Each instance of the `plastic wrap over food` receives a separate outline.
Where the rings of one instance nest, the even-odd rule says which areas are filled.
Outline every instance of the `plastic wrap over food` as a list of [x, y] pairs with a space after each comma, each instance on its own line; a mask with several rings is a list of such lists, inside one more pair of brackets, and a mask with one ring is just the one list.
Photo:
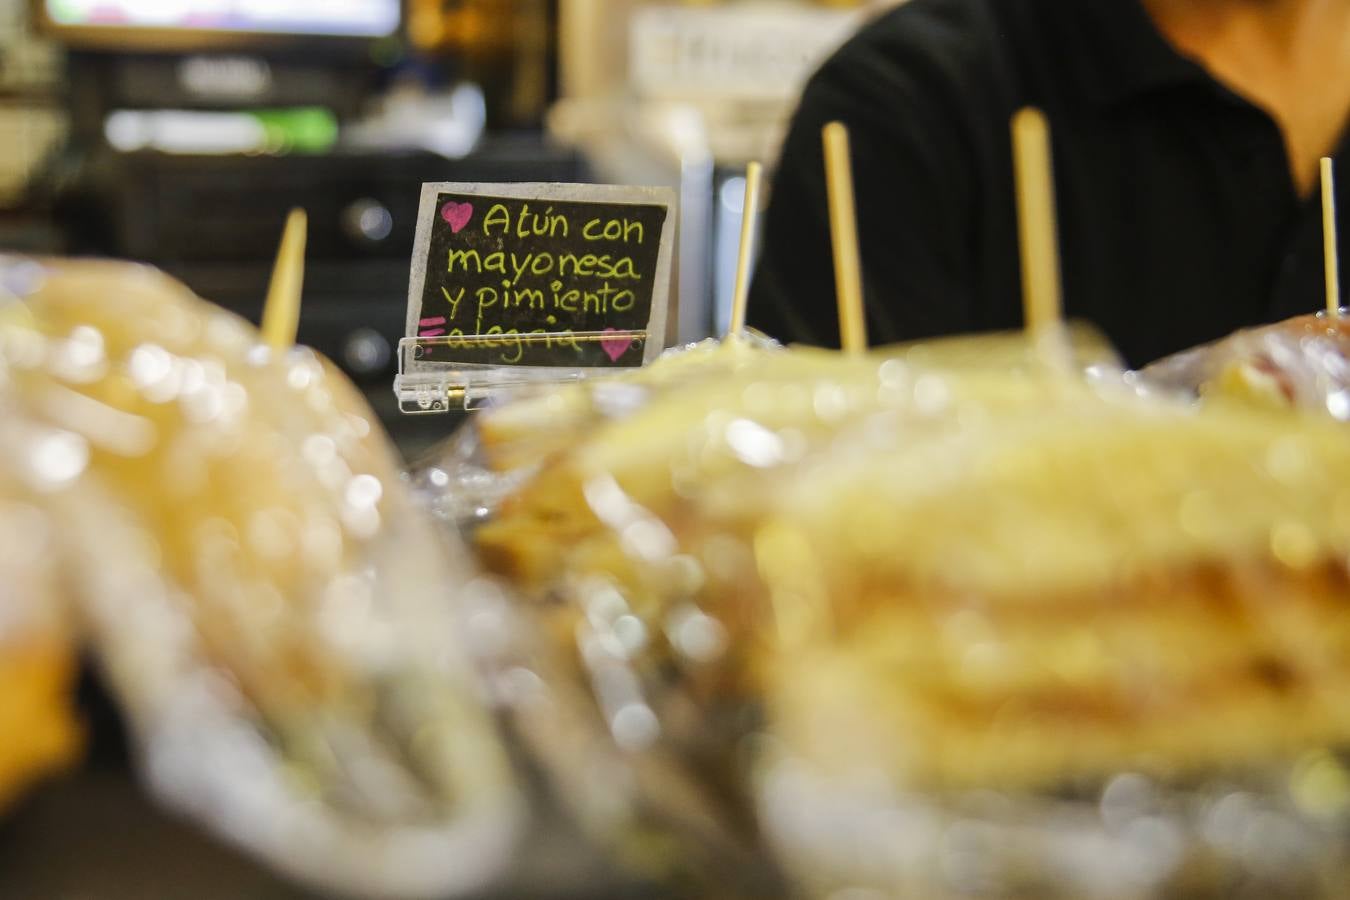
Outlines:
[[519, 809], [508, 760], [461, 646], [461, 594], [475, 583], [467, 561], [411, 502], [391, 449], [356, 391], [330, 366], [307, 349], [272, 355], [249, 326], [151, 270], [118, 265], [11, 262], [2, 274], [25, 312], [0, 319], [0, 359], [25, 431], [6, 428], [6, 438], [39, 481], [43, 506], [61, 535], [63, 572], [111, 688], [138, 740], [143, 773], [158, 796], [290, 874], [330, 890], [370, 896], [448, 896], [474, 890], [500, 874], [517, 835]]
[[[1020, 339], [986, 338], [950, 342], [946, 347], [898, 348], [857, 359], [815, 351], [781, 350], [711, 379], [688, 379], [624, 417], [607, 420], [550, 457], [474, 533], [475, 547], [488, 566], [526, 591], [546, 629], [575, 644], [573, 665], [590, 684], [597, 712], [632, 766], [639, 794], [651, 800], [658, 819], [665, 798], [676, 794], [687, 812], [696, 797], [711, 822], [720, 822], [720, 847], [758, 848], [758, 831], [742, 765], [761, 711], [754, 648], [780, 628], [764, 598], [753, 562], [753, 523], [801, 465], [834, 454], [839, 441], [857, 429], [880, 427], [901, 434], [932, 428], [964, 416], [984, 416], [991, 405], [1026, 412], [1042, 402], [1045, 382], [1037, 354]], [[1083, 332], [1078, 345], [1100, 367], [1114, 365], [1095, 337]], [[946, 355], [971, 361], [962, 377], [939, 375]], [[1088, 390], [1077, 380], [1068, 380], [1066, 390]]]
[[1059, 391], [1035, 416], [989, 417], [901, 440], [874, 430], [848, 454], [798, 473], [755, 532], [755, 567], [767, 577], [768, 603], [795, 623], [766, 658], [767, 749], [760, 761], [760, 813], [781, 852], [815, 896], [853, 888], [925, 897], [1341, 896], [1349, 875], [1350, 778], [1338, 754], [1350, 738], [1350, 586], [1345, 563], [1350, 534], [1350, 450], [1334, 423], [1234, 407], [1192, 409], [1183, 404]]
[[1272, 325], [1240, 331], [1224, 339], [1168, 357], [1144, 368], [1137, 376], [1144, 386], [1178, 391], [1194, 396], [1280, 408], [1288, 407], [1325, 413], [1340, 421], [1350, 421], [1350, 326], [1345, 318], [1332, 319], [1322, 313], [1297, 317]]
[[777, 342], [750, 331], [743, 338], [725, 341], [706, 340], [669, 350], [649, 366], [611, 376], [547, 387], [524, 387], [499, 395], [493, 407], [482, 412], [411, 467], [411, 477], [419, 497], [438, 519], [465, 530], [490, 519], [502, 499], [531, 478], [541, 464], [604, 423], [628, 417], [678, 385], [714, 377], [754, 363], [761, 353], [782, 349]]
[[[0, 360], [0, 814], [37, 779], [71, 765], [80, 749], [80, 731], [73, 716], [72, 697], [76, 670], [73, 627], [59, 578], [56, 525], [33, 490], [41, 484], [15, 451], [16, 437], [24, 427], [10, 396], [4, 368]], [[7, 314], [0, 300], [0, 319]]]
[[[652, 365], [626, 373], [545, 388], [526, 388], [512, 393], [473, 419], [411, 468], [419, 498], [442, 520], [466, 530], [491, 519], [500, 501], [530, 480], [543, 464], [584, 440], [597, 428], [635, 416], [648, 406], [685, 391], [703, 388], [716, 393], [720, 382], [763, 374], [807, 375], [814, 370], [830, 374], [840, 357], [834, 352], [798, 347], [784, 355], [782, 344], [753, 331], [720, 341], [710, 339], [669, 350]], [[890, 359], [928, 368], [969, 368], [1020, 373], [1045, 365], [1041, 353], [1024, 340], [975, 338], [960, 338], [883, 348], [869, 358], [879, 361]], [[1097, 332], [1086, 326], [1074, 325], [1064, 332], [1074, 365], [1089, 378], [1118, 379], [1122, 368], [1117, 354]]]
[[682, 820], [669, 809], [694, 797], [734, 847], [771, 847], [782, 871], [812, 896], [886, 896], [1332, 896], [1343, 883], [1350, 779], [1336, 754], [1350, 736], [1350, 590], [1345, 569], [1350, 528], [1350, 446], [1333, 422], [1141, 396], [1121, 373], [1084, 379], [1048, 371], [1022, 340], [987, 338], [851, 358], [777, 352], [755, 366], [671, 391], [552, 454], [473, 536], [487, 565], [523, 588], [545, 629], [574, 646], [572, 663], [657, 824]]

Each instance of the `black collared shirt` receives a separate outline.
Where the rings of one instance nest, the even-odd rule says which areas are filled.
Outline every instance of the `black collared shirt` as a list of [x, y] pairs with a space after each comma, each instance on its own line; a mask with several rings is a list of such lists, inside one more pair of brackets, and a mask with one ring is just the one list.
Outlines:
[[[749, 305], [749, 323], [784, 339], [837, 347], [838, 335], [820, 139], [821, 126], [836, 118], [850, 127], [870, 337], [877, 344], [962, 332], [1018, 328], [1022, 318], [1009, 122], [1014, 111], [1028, 103], [1046, 110], [1053, 132], [1066, 315], [1098, 324], [1135, 365], [1247, 326], [1310, 311], [1325, 305], [1319, 194], [1302, 199], [1294, 186], [1281, 133], [1271, 116], [1222, 85], [1165, 41], [1137, 0], [912, 0], [866, 28], [813, 76], [784, 147], [764, 228], [764, 246]], [[1350, 209], [1350, 141], [1337, 150], [1339, 206]], [[1342, 257], [1350, 262], [1350, 226], [1341, 229]]]

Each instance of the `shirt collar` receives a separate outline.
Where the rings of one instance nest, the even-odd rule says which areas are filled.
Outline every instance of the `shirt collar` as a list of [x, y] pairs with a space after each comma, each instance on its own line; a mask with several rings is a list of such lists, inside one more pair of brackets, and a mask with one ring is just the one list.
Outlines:
[[1083, 12], [1081, 37], [1088, 63], [1081, 74], [1080, 90], [1084, 99], [1092, 105], [1113, 106], [1165, 89], [1185, 85], [1214, 85], [1213, 79], [1198, 62], [1183, 55], [1169, 43], [1156, 26], [1140, 0], [1073, 0]]

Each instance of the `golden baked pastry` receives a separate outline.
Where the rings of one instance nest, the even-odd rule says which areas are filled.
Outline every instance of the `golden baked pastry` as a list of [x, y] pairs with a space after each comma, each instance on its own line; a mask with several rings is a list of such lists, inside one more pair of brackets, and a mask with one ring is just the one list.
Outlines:
[[[918, 788], [1037, 788], [1126, 770], [1168, 775], [1238, 769], [1315, 746], [1350, 743], [1350, 580], [1350, 446], [1334, 423], [1233, 408], [1195, 410], [1123, 396], [1063, 396], [1036, 412], [896, 439], [893, 446], [818, 465], [786, 487], [758, 528], [757, 565], [766, 574], [771, 606], [809, 616], [790, 638], [835, 659], [818, 671], [807, 653], [786, 654], [771, 680], [787, 692], [775, 702], [776, 717], [797, 743], [850, 768], [878, 758], [899, 783]], [[826, 695], [835, 711], [851, 710], [875, 739], [819, 725]], [[846, 669], [858, 674], [847, 690], [837, 680]]]
[[[820, 897], [854, 886], [925, 897], [971, 892], [943, 878], [948, 829], [987, 828], [992, 846], [995, 887], [1039, 896], [1091, 894], [1114, 880], [1101, 860], [1121, 857], [1125, 839], [1092, 822], [1094, 795], [1127, 775], [1173, 784], [1258, 783], [1310, 765], [1334, 781], [1328, 750], [1350, 744], [1350, 581], [1350, 443], [1335, 422], [1235, 404], [1203, 405], [1137, 392], [1130, 378], [1083, 380], [936, 354], [834, 360], [795, 369], [791, 351], [710, 381], [682, 385], [555, 453], [476, 533], [477, 547], [493, 567], [526, 588], [552, 632], [578, 645], [577, 666], [598, 684], [623, 670], [630, 689], [617, 703], [597, 689], [597, 704], [616, 738], [633, 749], [674, 755], [734, 818], [748, 788], [747, 764], [760, 771], [758, 818], [795, 873]], [[1194, 818], [1180, 817], [1177, 856], [1128, 897], [1243, 878], [1239, 855], [1206, 848]], [[1295, 830], [1312, 869], [1335, 859], [1321, 826], [1262, 786], [1272, 820]], [[1302, 863], [1285, 867], [1272, 883], [1297, 891], [1329, 883]], [[964, 797], [1001, 797], [1006, 818], [988, 819], [961, 806]], [[901, 835], [919, 835], [935, 849], [912, 862]], [[1186, 810], [1223, 799], [1218, 795], [1167, 794]]]
[[71, 622], [59, 582], [55, 527], [14, 470], [14, 431], [19, 426], [8, 407], [0, 373], [0, 414], [9, 416], [0, 444], [0, 814], [35, 780], [68, 767], [76, 761], [83, 741], [73, 711], [73, 694], [77, 668]]
[[41, 501], [60, 534], [65, 578], [116, 698], [145, 750], [144, 771], [159, 794], [292, 874], [334, 889], [417, 896], [466, 889], [496, 873], [513, 839], [516, 801], [506, 757], [458, 643], [457, 595], [472, 583], [472, 571], [411, 502], [395, 454], [361, 396], [331, 365], [304, 347], [278, 356], [260, 344], [253, 328], [153, 270], [118, 263], [22, 263], [22, 314], [0, 320], [0, 343], [14, 402], [22, 415], [48, 432], [60, 453], [45, 458]]

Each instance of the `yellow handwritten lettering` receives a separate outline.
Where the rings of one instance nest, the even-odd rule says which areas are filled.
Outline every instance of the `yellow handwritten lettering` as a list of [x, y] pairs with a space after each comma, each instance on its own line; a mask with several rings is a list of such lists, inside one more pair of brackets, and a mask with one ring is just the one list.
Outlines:
[[496, 203], [489, 210], [483, 221], [483, 233], [490, 236], [494, 226], [504, 231], [510, 231], [510, 213], [504, 204]]
[[620, 241], [624, 243], [633, 242], [636, 233], [636, 243], [642, 243], [645, 239], [645, 229], [641, 222], [629, 220], [625, 218], [604, 220], [596, 218], [588, 221], [583, 228], [583, 238], [588, 241]]
[[637, 272], [635, 264], [631, 257], [621, 257], [616, 259], [610, 254], [586, 254], [579, 257], [574, 254], [568, 253], [561, 255], [558, 260], [558, 273], [563, 276], [572, 275], [580, 277], [592, 277], [604, 279], [622, 279], [641, 280], [641, 275]]
[[455, 273], [457, 264], [467, 271], [472, 263], [473, 272], [478, 273], [482, 272], [482, 261], [477, 250], [458, 250], [450, 249], [448, 260], [448, 272]]
[[475, 293], [477, 304], [476, 325], [478, 330], [477, 333], [483, 333], [481, 329], [484, 311], [496, 305], [499, 298], [498, 292], [495, 288], [489, 287], [480, 287]]
[[519, 260], [515, 252], [510, 253], [511, 268], [513, 273], [512, 280], [512, 284], [518, 283], [520, 279], [529, 267], [533, 259], [533, 254], [526, 254], [523, 261]]
[[592, 276], [597, 257], [593, 254], [587, 254], [579, 258], [575, 254], [565, 253], [560, 256], [558, 263], [559, 274], [566, 277], [569, 273], [576, 276], [587, 277]]
[[451, 310], [449, 318], [452, 320], [456, 318], [458, 306], [462, 300], [466, 291], [465, 287], [460, 287], [457, 294], [453, 296], [443, 285], [441, 290], [446, 299], [451, 304]]
[[518, 363], [523, 356], [523, 342], [517, 329], [504, 330], [499, 324], [488, 328], [487, 335], [499, 335], [503, 337], [503, 341], [492, 341], [484, 344], [494, 349], [500, 345], [514, 350], [513, 354], [501, 353], [499, 357], [504, 363]]
[[516, 224], [516, 236], [522, 239], [532, 236], [541, 237], [566, 237], [569, 233], [569, 224], [565, 216], [553, 213], [553, 207], [548, 207], [544, 213], [531, 213], [528, 202], [523, 205]]

